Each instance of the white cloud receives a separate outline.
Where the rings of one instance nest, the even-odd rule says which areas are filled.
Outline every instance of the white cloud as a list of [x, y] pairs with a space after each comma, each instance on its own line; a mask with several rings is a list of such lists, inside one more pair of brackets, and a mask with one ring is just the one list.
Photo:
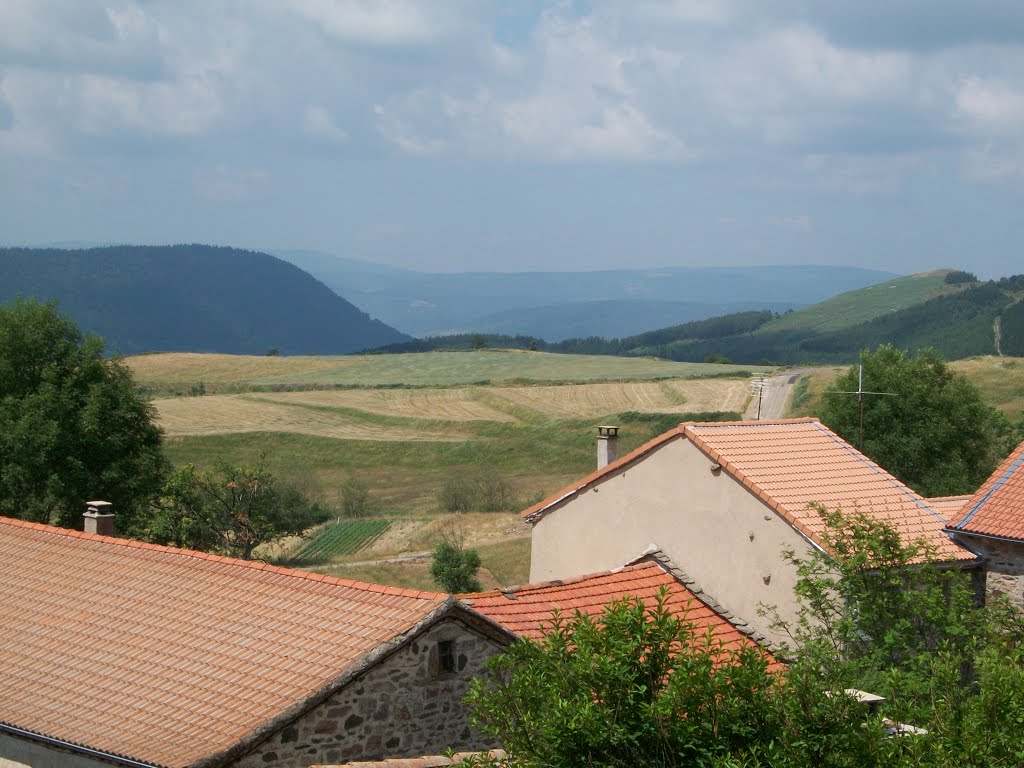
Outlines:
[[317, 26], [329, 37], [344, 42], [397, 47], [428, 44], [448, 36], [461, 27], [461, 19], [454, 4], [445, 2], [433, 3], [413, 2], [409, 0], [291, 0], [291, 6], [295, 13]]
[[303, 118], [303, 126], [307, 134], [315, 138], [325, 139], [331, 141], [346, 141], [350, 138], [347, 133], [337, 125], [329, 111], [324, 106], [312, 104], [306, 107]]
[[1018, 133], [1024, 126], [1024, 91], [997, 80], [969, 77], [962, 81], [956, 91], [956, 113], [979, 130], [999, 133], [1009, 132]]

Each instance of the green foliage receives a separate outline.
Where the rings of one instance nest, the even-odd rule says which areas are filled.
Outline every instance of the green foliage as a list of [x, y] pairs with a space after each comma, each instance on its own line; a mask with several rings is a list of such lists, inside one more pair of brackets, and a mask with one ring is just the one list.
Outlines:
[[[976, 490], [1013, 446], [1014, 435], [1005, 416], [983, 402], [977, 389], [962, 376], [954, 373], [934, 350], [926, 349], [912, 356], [888, 344], [861, 353], [864, 391], [893, 393], [889, 395], [863, 395], [863, 452], [901, 480], [926, 497], [970, 493]], [[858, 389], [858, 368], [852, 367], [825, 391], [821, 420], [855, 447], [861, 444], [858, 396], [847, 393]]]
[[727, 647], [669, 609], [665, 590], [649, 610], [640, 599], [630, 598], [610, 603], [598, 618], [578, 613], [569, 620], [558, 614], [540, 641], [521, 640], [489, 663], [489, 677], [475, 681], [468, 697], [472, 721], [509, 751], [512, 766], [556, 766], [568, 768], [658, 766], [740, 765], [761, 759], [771, 765], [862, 766], [876, 740], [876, 731], [859, 728], [863, 718], [846, 695], [827, 696], [798, 679], [779, 678], [770, 668], [765, 654], [752, 646]]
[[298, 550], [291, 559], [305, 563], [315, 563], [329, 561], [336, 557], [354, 553], [367, 547], [387, 531], [390, 526], [390, 521], [385, 519], [343, 520], [330, 525], [318, 533]]
[[[816, 549], [788, 557], [798, 571], [799, 618], [792, 624], [779, 623], [793, 638], [788, 669], [775, 675], [758, 650], [727, 648], [668, 610], [664, 591], [652, 609], [634, 597], [609, 604], [600, 617], [558, 615], [539, 641], [521, 640], [489, 663], [489, 676], [475, 681], [468, 698], [472, 721], [509, 751], [509, 768], [679, 766], [802, 768], [952, 768], [956, 766], [1019, 766], [1024, 756], [1024, 616], [1004, 604], [979, 609], [970, 576], [955, 568], [940, 568], [925, 544], [904, 545], [892, 529], [862, 514], [821, 511], [828, 554]], [[886, 696], [881, 713], [873, 716], [846, 691], [853, 688]], [[897, 722], [927, 728], [927, 735], [889, 735]]]
[[434, 548], [430, 569], [431, 576], [443, 591], [454, 594], [480, 591], [482, 587], [476, 575], [481, 564], [481, 560], [476, 550], [465, 548], [463, 537], [459, 534], [450, 534], [443, 537], [441, 542]]
[[139, 523], [148, 501], [162, 484], [166, 469], [161, 447], [161, 433], [154, 422], [152, 407], [136, 395], [130, 373], [121, 362], [103, 358], [103, 342], [95, 336], [85, 335], [52, 302], [44, 304], [20, 299], [0, 309], [0, 515], [79, 528], [86, 500], [101, 499], [114, 503], [118, 531], [129, 532]]
[[974, 283], [978, 282], [977, 276], [973, 273], [960, 270], [953, 270], [945, 275], [944, 282], [951, 285], [969, 283]]
[[1024, 618], [1004, 602], [981, 608], [971, 575], [953, 567], [943, 567], [924, 543], [903, 545], [892, 529], [862, 514], [819, 511], [825, 526], [823, 537], [829, 555], [813, 550], [802, 556], [787, 554], [799, 573], [796, 590], [801, 607], [796, 623], [775, 623], [792, 634], [794, 659], [788, 677], [805, 679], [811, 689], [830, 690], [853, 687], [886, 697], [881, 715], [892, 722], [909, 723], [928, 730], [928, 736], [907, 736], [878, 743], [878, 765], [936, 766], [1020, 766], [1024, 748], [1024, 674], [1020, 663], [1024, 655]]
[[1020, 301], [1003, 311], [1000, 319], [1001, 329], [1001, 350], [1004, 355], [1017, 356], [1024, 356], [1024, 301]]
[[145, 534], [150, 541], [204, 551], [215, 551], [250, 560], [255, 548], [288, 535], [300, 534], [313, 525], [326, 519], [328, 515], [317, 503], [307, 498], [296, 488], [279, 482], [265, 469], [262, 457], [254, 467], [236, 467], [219, 460], [213, 471], [200, 471], [190, 464], [175, 472], [168, 480], [155, 504], [156, 510]]
[[446, 512], [467, 512], [471, 511], [490, 512], [511, 511], [520, 507], [520, 498], [511, 485], [501, 477], [488, 473], [480, 473], [470, 476], [460, 476], [448, 478], [438, 491], [438, 504], [440, 509]]

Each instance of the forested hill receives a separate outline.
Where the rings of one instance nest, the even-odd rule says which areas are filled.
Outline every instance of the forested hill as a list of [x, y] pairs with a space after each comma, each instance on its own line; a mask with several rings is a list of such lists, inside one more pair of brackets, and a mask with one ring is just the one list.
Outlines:
[[128, 354], [150, 351], [182, 351], [263, 354], [274, 348], [282, 354], [341, 354], [409, 339], [404, 334], [368, 316], [301, 269], [268, 254], [223, 247], [200, 245], [120, 246], [74, 250], [52, 249], [0, 248], [0, 302], [6, 303], [17, 297], [59, 300], [60, 308], [83, 328], [105, 337], [110, 351]]
[[[621, 339], [583, 338], [551, 343], [533, 337], [505, 337], [477, 334], [421, 339], [387, 347], [387, 351], [422, 351], [439, 348], [462, 348], [474, 346], [517, 347], [567, 353], [656, 356], [679, 361], [789, 364], [854, 362], [860, 350], [887, 343], [913, 351], [930, 346], [949, 359], [988, 354], [1024, 355], [1024, 275], [983, 283], [967, 273], [939, 270], [889, 281], [840, 295], [803, 310], [778, 315], [770, 311], [751, 311], [686, 323]], [[996, 329], [1000, 337], [996, 348]]]

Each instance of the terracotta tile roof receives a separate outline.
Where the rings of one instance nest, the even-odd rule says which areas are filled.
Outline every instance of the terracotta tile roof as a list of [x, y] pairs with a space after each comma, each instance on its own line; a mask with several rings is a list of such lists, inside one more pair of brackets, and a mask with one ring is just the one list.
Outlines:
[[455, 600], [444, 595], [360, 583], [283, 568], [0, 518], [0, 723], [100, 751], [163, 766], [183, 766], [227, 750], [294, 707], [331, 686], [349, 670], [358, 670], [372, 651], [452, 608]]
[[964, 506], [970, 499], [971, 495], [954, 495], [956, 496], [933, 497], [924, 499], [930, 506], [938, 511], [948, 520], [953, 520], [957, 518]]
[[723, 608], [674, 568], [660, 552], [655, 552], [637, 563], [620, 569], [570, 579], [545, 582], [460, 596], [466, 604], [517, 635], [533, 639], [540, 638], [551, 621], [557, 608], [568, 619], [577, 611], [589, 615], [600, 614], [609, 602], [627, 597], [639, 597], [649, 606], [654, 606], [657, 594], [662, 587], [669, 589], [668, 605], [674, 614], [694, 623], [698, 637], [710, 628], [716, 640], [720, 640], [729, 649], [757, 645], [763, 639], [744, 623], [735, 619]]
[[953, 530], [1011, 539], [1024, 540], [1024, 442], [1022, 442], [1004, 461], [962, 508], [962, 513], [956, 523], [950, 526]]
[[818, 514], [808, 505], [819, 502], [829, 509], [859, 510], [893, 526], [907, 543], [922, 538], [933, 545], [941, 559], [963, 561], [976, 559], [975, 555], [951, 540], [943, 531], [948, 519], [927, 501], [829, 430], [815, 418], [770, 421], [684, 423], [522, 513], [534, 520], [562, 501], [622, 467], [632, 464], [663, 444], [681, 437], [691, 442], [803, 534], [820, 545], [823, 527]]
[[314, 765], [309, 768], [445, 768], [449, 766], [461, 766], [465, 761], [485, 756], [489, 756], [499, 761], [503, 760], [506, 753], [502, 750], [492, 750], [486, 753], [475, 752], [456, 753], [450, 756], [426, 756], [414, 758], [407, 758], [389, 759], [378, 761], [365, 761], [353, 762], [337, 765]]

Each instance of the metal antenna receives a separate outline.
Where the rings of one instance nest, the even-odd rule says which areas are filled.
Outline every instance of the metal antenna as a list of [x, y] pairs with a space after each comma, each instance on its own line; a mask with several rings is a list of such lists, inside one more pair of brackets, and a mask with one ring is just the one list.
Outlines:
[[760, 420], [761, 407], [763, 390], [766, 385], [766, 374], [763, 372], [754, 376], [751, 383], [751, 388], [757, 392], [758, 402], [757, 414], [756, 421]]
[[859, 408], [859, 450], [863, 453], [864, 445], [864, 395], [897, 396], [897, 393], [867, 391], [863, 390], [863, 366], [861, 363], [858, 367], [858, 390], [854, 391], [837, 391], [825, 392], [822, 394], [855, 394], [858, 396]]

